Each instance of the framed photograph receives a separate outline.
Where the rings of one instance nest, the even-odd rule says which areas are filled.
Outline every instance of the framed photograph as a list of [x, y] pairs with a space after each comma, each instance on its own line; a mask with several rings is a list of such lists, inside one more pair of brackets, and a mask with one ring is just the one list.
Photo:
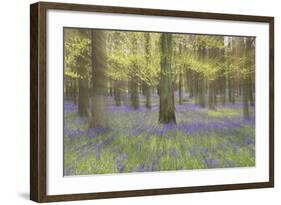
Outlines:
[[180, 11], [39, 2], [31, 5], [30, 32], [30, 61], [31, 65], [30, 106], [31, 133], [30, 138], [30, 198], [36, 202], [43, 202], [184, 193], [274, 187], [274, 17]]

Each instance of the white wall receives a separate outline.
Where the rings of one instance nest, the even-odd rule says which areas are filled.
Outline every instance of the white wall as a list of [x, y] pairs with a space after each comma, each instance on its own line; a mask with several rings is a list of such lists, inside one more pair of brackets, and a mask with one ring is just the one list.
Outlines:
[[[0, 40], [0, 109], [0, 124], [1, 132], [0, 136], [1, 140], [0, 147], [0, 204], [30, 204], [33, 202], [28, 201], [29, 183], [29, 4], [35, 1], [17, 0], [1, 1], [0, 12], [0, 21], [1, 25]], [[278, 5], [278, 0], [182, 0], [113, 0], [91, 0], [73, 1], [59, 0], [62, 2], [68, 2], [122, 6], [155, 8], [164, 9], [217, 12], [230, 13], [275, 16], [275, 90], [275, 115], [276, 127], [275, 131], [276, 181], [276, 187], [272, 189], [246, 190], [203, 193], [163, 196], [145, 197], [118, 199], [101, 200], [95, 201], [71, 202], [71, 204], [134, 204], [212, 204], [218, 205], [223, 204], [233, 205], [242, 204], [276, 204], [280, 200], [281, 190], [280, 186], [281, 182], [281, 165], [280, 161], [281, 151], [280, 142], [281, 126], [279, 126], [281, 110], [280, 109], [281, 92], [277, 92], [279, 87], [281, 87], [280, 70], [280, 49], [281, 21], [280, 5]]]

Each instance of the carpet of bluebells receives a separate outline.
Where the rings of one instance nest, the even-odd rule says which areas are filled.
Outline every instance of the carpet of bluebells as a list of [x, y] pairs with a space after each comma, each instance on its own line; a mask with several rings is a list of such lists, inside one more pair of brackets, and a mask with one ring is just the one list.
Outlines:
[[65, 101], [64, 106], [64, 176], [113, 173], [141, 172], [200, 169], [241, 167], [255, 166], [255, 124], [254, 107], [250, 107], [251, 117], [247, 119], [243, 119], [242, 107], [242, 103], [231, 104], [227, 104], [223, 106], [218, 105], [216, 110], [209, 110], [206, 108], [201, 108], [192, 101], [185, 101], [182, 105], [176, 104], [176, 116], [177, 124], [168, 124], [164, 125], [158, 123], [158, 98], [153, 96], [152, 109], [146, 109], [144, 99], [140, 98], [140, 108], [136, 110], [132, 109], [129, 105], [123, 104], [120, 107], [115, 105], [113, 99], [108, 97], [107, 108], [108, 124], [107, 128], [88, 128], [87, 118], [82, 118], [78, 116], [76, 105], [69, 101]]

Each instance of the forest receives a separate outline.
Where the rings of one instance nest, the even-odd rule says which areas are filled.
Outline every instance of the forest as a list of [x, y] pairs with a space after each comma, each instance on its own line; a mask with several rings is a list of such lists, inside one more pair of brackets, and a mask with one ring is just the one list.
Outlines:
[[196, 169], [246, 167], [255, 165], [255, 37], [191, 34], [127, 31], [73, 28], [64, 28], [64, 176], [77, 175], [134, 172], [183, 170]]

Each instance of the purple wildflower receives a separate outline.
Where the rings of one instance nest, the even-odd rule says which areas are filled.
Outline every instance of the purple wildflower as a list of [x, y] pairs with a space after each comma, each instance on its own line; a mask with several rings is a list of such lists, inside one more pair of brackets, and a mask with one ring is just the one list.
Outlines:
[[117, 167], [119, 173], [125, 172], [124, 171], [125, 167], [125, 163], [126, 163], [128, 159], [128, 155], [125, 153], [120, 154], [115, 160], [115, 163]]
[[202, 150], [205, 155], [208, 155], [209, 154], [209, 150], [206, 146], [205, 148], [202, 149], [204, 150]]
[[144, 172], [145, 170], [145, 164], [146, 163], [142, 162], [139, 167], [138, 170], [140, 172]]
[[158, 161], [157, 160], [153, 160], [150, 170], [151, 171], [156, 171], [157, 169], [157, 163]]
[[66, 166], [65, 171], [65, 176], [67, 176], [71, 175], [71, 167], [70, 166]]
[[195, 156], [196, 154], [196, 149], [193, 145], [189, 150], [189, 153], [191, 157]]
[[215, 159], [212, 159], [208, 157], [204, 158], [204, 161], [207, 168], [216, 168], [220, 167], [219, 161]]
[[238, 165], [234, 162], [235, 161], [227, 160], [224, 162], [226, 168], [227, 167], [235, 167]]
[[173, 157], [177, 159], [179, 155], [178, 151], [176, 151], [178, 150], [174, 148], [170, 150], [170, 153]]
[[115, 162], [116, 165], [119, 173], [122, 173], [123, 172], [125, 167], [119, 159], [116, 159]]
[[254, 140], [252, 138], [248, 137], [247, 136], [244, 140], [244, 145], [248, 146], [254, 144]]

